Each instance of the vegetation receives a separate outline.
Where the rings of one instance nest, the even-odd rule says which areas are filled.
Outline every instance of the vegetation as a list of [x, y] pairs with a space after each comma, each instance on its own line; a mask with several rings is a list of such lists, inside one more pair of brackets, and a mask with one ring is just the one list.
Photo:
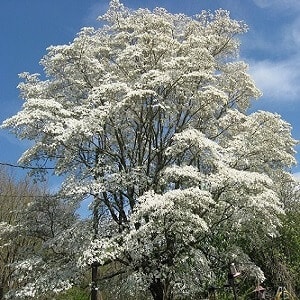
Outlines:
[[36, 239], [24, 235], [21, 226], [24, 217], [24, 213], [32, 201], [41, 196], [45, 192], [41, 188], [32, 183], [28, 178], [20, 180], [16, 179], [14, 174], [10, 172], [5, 168], [1, 168], [0, 171], [0, 228], [0, 275], [0, 299], [2, 299], [9, 289], [15, 288], [18, 286], [18, 282], [13, 280], [14, 274], [15, 272], [14, 265], [18, 260], [23, 259], [27, 249], [35, 249], [39, 247], [38, 242]]
[[[299, 187], [288, 171], [295, 164], [294, 147], [297, 142], [291, 137], [291, 126], [278, 115], [263, 111], [249, 113], [252, 100], [259, 97], [260, 93], [247, 71], [247, 65], [238, 59], [239, 43], [238, 36], [248, 29], [244, 23], [231, 19], [228, 11], [203, 12], [193, 18], [180, 14], [172, 14], [163, 9], [133, 11], [125, 7], [117, 0], [111, 0], [108, 12], [100, 18], [105, 25], [99, 29], [83, 28], [73, 42], [67, 45], [50, 47], [42, 62], [47, 80], [40, 79], [39, 75], [24, 73], [22, 82], [19, 86], [24, 103], [22, 110], [2, 124], [18, 137], [32, 140], [32, 146], [19, 160], [29, 167], [52, 166], [56, 175], [64, 175], [64, 181], [58, 194], [40, 198], [26, 209], [26, 218], [19, 223], [29, 237], [39, 240], [38, 248], [31, 248], [16, 265], [18, 285], [6, 295], [12, 299], [38, 298], [47, 295], [53, 297], [86, 297], [86, 277], [93, 267], [91, 298], [95, 298], [99, 293], [93, 287], [97, 285], [108, 299], [152, 299], [156, 300], [195, 299], [206, 296], [209, 286], [218, 286], [220, 294], [232, 274], [233, 262], [242, 274], [227, 287], [229, 294], [236, 283], [237, 292], [246, 297], [256, 285], [264, 281], [272, 288], [284, 281], [290, 289], [296, 292], [297, 279], [293, 276], [298, 270], [299, 235], [294, 230], [298, 227], [299, 199]], [[92, 218], [85, 220], [78, 218], [75, 213], [77, 207], [85, 198], [91, 201]], [[291, 247], [286, 247], [288, 239], [292, 241]]]

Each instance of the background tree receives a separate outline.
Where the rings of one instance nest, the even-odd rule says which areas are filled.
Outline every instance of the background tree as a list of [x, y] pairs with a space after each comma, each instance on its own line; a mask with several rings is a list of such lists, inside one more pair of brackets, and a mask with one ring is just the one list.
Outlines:
[[285, 210], [285, 215], [282, 216], [282, 224], [283, 226], [279, 228], [280, 235], [276, 242], [277, 247], [283, 252], [284, 262], [286, 262], [286, 268], [285, 268], [288, 272], [282, 274], [280, 268], [278, 268], [279, 274], [277, 278], [277, 283], [284, 284], [288, 289], [290, 291], [299, 296], [300, 292], [299, 285], [300, 287], [300, 279], [298, 275], [300, 271], [300, 259], [299, 261], [300, 253], [300, 186], [299, 182], [289, 182], [285, 185], [285, 189], [283, 191], [282, 196], [284, 200]]
[[284, 214], [280, 215], [281, 225], [283, 226], [278, 227], [278, 234], [275, 236], [266, 236], [262, 242], [250, 250], [249, 251], [251, 257], [256, 263], [261, 265], [266, 277], [265, 285], [272, 289], [274, 295], [279, 286], [285, 286], [292, 295], [299, 295], [299, 251], [299, 220], [300, 212], [299, 191], [300, 193], [299, 184], [292, 176], [283, 176], [277, 180], [279, 193], [284, 209]]
[[[48, 80], [41, 80], [37, 74], [23, 73], [24, 82], [20, 84], [21, 95], [25, 100], [22, 110], [16, 115], [5, 121], [3, 127], [11, 129], [18, 137], [32, 140], [34, 144], [19, 160], [24, 164], [44, 164], [52, 160], [57, 175], [66, 175], [61, 191], [65, 195], [75, 195], [78, 201], [88, 196], [93, 198], [91, 206], [93, 214], [89, 246], [82, 254], [80, 262], [83, 266], [116, 264], [105, 278], [126, 275], [127, 282], [134, 282], [138, 289], [149, 289], [154, 299], [191, 298], [203, 290], [208, 283], [215, 281], [221, 269], [227, 273], [228, 263], [234, 261], [250, 266], [247, 270], [260, 281], [264, 274], [253, 262], [242, 246], [242, 238], [246, 239], [249, 246], [255, 244], [267, 234], [276, 234], [276, 227], [279, 223], [278, 214], [282, 213], [279, 194], [273, 182], [295, 162], [290, 126], [277, 115], [261, 111], [247, 115], [251, 99], [259, 97], [260, 93], [247, 73], [247, 64], [237, 60], [239, 43], [235, 36], [246, 31], [246, 24], [231, 19], [227, 11], [219, 10], [214, 13], [204, 12], [192, 18], [181, 14], [171, 14], [163, 9], [130, 11], [116, 0], [112, 0], [108, 12], [100, 18], [105, 24], [101, 29], [83, 28], [71, 44], [48, 48], [48, 54], [41, 60]], [[46, 287], [37, 285], [33, 290], [42, 292]], [[66, 274], [60, 274], [65, 280]]]
[[84, 274], [79, 272], [77, 265], [78, 256], [77, 252], [84, 246], [86, 222], [78, 217], [76, 211], [77, 207], [70, 204], [70, 202], [65, 202], [57, 196], [46, 194], [33, 198], [26, 208], [22, 210], [21, 217], [16, 226], [11, 226], [11, 240], [17, 235], [21, 235], [25, 241], [35, 241], [28, 246], [22, 248], [22, 253], [10, 268], [13, 270], [12, 282], [17, 282], [16, 286], [11, 287], [5, 299], [26, 299], [30, 298], [41, 299], [53, 299], [53, 293], [56, 294], [69, 288], [74, 285], [79, 285], [84, 279]]
[[2, 167], [0, 170], [0, 228], [0, 272], [1, 276], [0, 287], [0, 299], [2, 299], [9, 289], [17, 287], [18, 283], [13, 280], [14, 272], [13, 264], [17, 262], [29, 248], [35, 248], [36, 244], [36, 240], [28, 238], [21, 233], [20, 227], [20, 223], [23, 219], [24, 215], [23, 213], [34, 199], [34, 198], [39, 196], [41, 192], [41, 188], [34, 184], [27, 178], [18, 179], [13, 173]]

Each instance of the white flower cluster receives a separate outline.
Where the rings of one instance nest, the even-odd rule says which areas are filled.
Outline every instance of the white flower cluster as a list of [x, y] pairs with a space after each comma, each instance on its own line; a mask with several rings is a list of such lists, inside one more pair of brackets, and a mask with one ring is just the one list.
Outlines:
[[100, 265], [104, 265], [105, 263], [113, 261], [121, 255], [123, 250], [123, 247], [118, 244], [117, 242], [112, 239], [107, 238], [103, 237], [104, 238], [93, 239], [87, 249], [83, 251], [83, 253], [78, 262], [79, 266], [84, 267], [82, 266], [90, 265], [94, 264], [92, 263], [96, 263]]
[[[296, 142], [291, 135], [291, 127], [277, 115], [262, 111], [246, 114], [252, 100], [261, 94], [248, 74], [247, 65], [237, 60], [239, 45], [236, 36], [248, 30], [246, 24], [231, 19], [228, 11], [204, 12], [192, 18], [181, 14], [172, 14], [163, 9], [131, 11], [117, 0], [112, 0], [106, 14], [100, 18], [106, 25], [98, 29], [84, 27], [71, 44], [51, 47], [42, 61], [47, 79], [40, 79], [38, 74], [22, 73], [23, 82], [19, 86], [24, 103], [21, 111], [4, 122], [2, 127], [9, 128], [20, 138], [32, 140], [32, 147], [24, 153], [20, 161], [25, 164], [33, 163], [46, 164], [51, 161], [57, 175], [65, 175], [60, 192], [74, 204], [90, 197], [93, 216], [88, 235], [85, 226], [69, 228], [45, 244], [46, 249], [53, 249], [62, 254], [65, 247], [71, 262], [80, 255], [79, 265], [104, 264], [118, 260], [131, 275], [131, 280], [136, 280], [149, 288], [153, 282], [170, 283], [178, 295], [188, 298], [200, 288], [201, 282], [213, 280], [215, 261], [225, 259], [231, 243], [238, 243], [246, 231], [250, 242], [255, 245], [266, 233], [275, 234], [279, 213], [283, 212], [280, 204], [278, 179], [287, 174], [286, 170], [294, 163], [294, 148]], [[70, 262], [63, 255], [58, 262], [47, 262], [62, 271], [56, 274], [62, 278], [60, 282], [51, 272], [44, 275], [43, 279], [54, 276], [58, 287], [67, 281], [67, 276], [75, 277], [57, 264], [65, 266]], [[34, 286], [28, 284], [28, 294], [32, 293], [45, 283], [41, 280]], [[78, 266], [71, 265], [75, 275]], [[80, 237], [77, 245], [74, 237]]]

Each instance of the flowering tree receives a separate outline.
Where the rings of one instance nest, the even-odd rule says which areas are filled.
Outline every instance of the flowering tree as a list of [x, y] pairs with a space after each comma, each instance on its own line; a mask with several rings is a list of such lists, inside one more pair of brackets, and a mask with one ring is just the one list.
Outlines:
[[27, 239], [21, 234], [16, 233], [15, 229], [19, 227], [19, 223], [23, 216], [23, 212], [33, 197], [39, 194], [37, 187], [31, 184], [28, 179], [24, 179], [19, 181], [10, 173], [5, 168], [0, 168], [0, 249], [0, 299], [2, 300], [7, 291], [15, 287], [17, 285], [13, 282], [12, 278], [14, 274], [14, 270], [12, 266], [22, 255], [26, 248], [34, 246], [34, 241], [31, 239]]
[[[290, 126], [277, 115], [262, 111], [247, 114], [251, 99], [259, 97], [260, 93], [247, 73], [247, 64], [237, 60], [239, 45], [236, 36], [247, 31], [246, 24], [230, 19], [228, 11], [218, 10], [214, 14], [203, 12], [193, 18], [180, 14], [171, 14], [163, 9], [130, 11], [117, 0], [112, 0], [107, 13], [100, 18], [104, 25], [101, 29], [83, 28], [71, 44], [51, 47], [42, 61], [47, 79], [43, 80], [36, 74], [22, 73], [23, 82], [18, 86], [25, 101], [21, 112], [4, 122], [3, 127], [11, 129], [19, 138], [33, 140], [33, 146], [23, 154], [20, 160], [24, 165], [53, 163], [56, 174], [66, 176], [60, 191], [65, 195], [71, 195], [79, 201], [88, 196], [92, 198], [91, 208], [93, 215], [90, 243], [79, 260], [79, 265], [106, 265], [115, 261], [119, 267], [106, 278], [125, 273], [128, 282], [134, 282], [138, 288], [147, 288], [155, 299], [171, 299], [178, 296], [192, 297], [205, 283], [214, 281], [217, 268], [233, 260], [251, 265], [248, 256], [244, 253], [241, 241], [246, 236], [253, 243], [266, 234], [275, 234], [281, 207], [274, 180], [295, 162]], [[263, 275], [258, 267], [252, 266], [253, 274], [261, 279]]]
[[[58, 272], [58, 268], [52, 269], [55, 264], [64, 270], [69, 269], [72, 264], [76, 266], [76, 262], [70, 260], [70, 246], [65, 250], [64, 244], [74, 242], [74, 238], [68, 239], [72, 230], [79, 226], [75, 213], [75, 208], [57, 198], [47, 196], [45, 188], [32, 183], [29, 178], [25, 178], [18, 180], [4, 169], [0, 169], [1, 194], [0, 199], [0, 272], [1, 276], [0, 287], [0, 299], [25, 299], [27, 294], [33, 295], [36, 293], [30, 289], [30, 279], [34, 279], [39, 285], [47, 285], [51, 286], [51, 282], [55, 282], [54, 286], [57, 290], [59, 281], [60, 283], [62, 279], [57, 280], [54, 274]], [[51, 278], [45, 282], [45, 276], [39, 278], [38, 274], [41, 270], [46, 271], [51, 274]], [[80, 244], [79, 234], [76, 234], [78, 242]], [[80, 223], [80, 227], [84, 226], [84, 222]], [[67, 276], [69, 281], [71, 276]], [[60, 242], [64, 239], [64, 243]]]
[[275, 294], [279, 286], [284, 285], [288, 291], [296, 297], [299, 293], [299, 276], [300, 264], [299, 260], [300, 242], [300, 183], [295, 181], [293, 177], [284, 176], [279, 179], [281, 189], [279, 195], [284, 208], [285, 213], [280, 216], [281, 221], [281, 225], [278, 229], [279, 231], [279, 235], [272, 238], [267, 238], [261, 244], [257, 243], [255, 247], [251, 247], [249, 254], [256, 262], [257, 264], [261, 265], [266, 277], [266, 281], [264, 285], [272, 289]]
[[[48, 195], [44, 187], [33, 184], [26, 178], [18, 181], [4, 169], [0, 169], [1, 190], [0, 213], [0, 269], [1, 273], [0, 290], [0, 299], [26, 299], [44, 293], [46, 289], [64, 290], [70, 281], [76, 282], [80, 271], [74, 259], [77, 250], [84, 246], [82, 235], [86, 232], [87, 222], [79, 219], [75, 212], [76, 208], [68, 203], [63, 201], [59, 198]], [[45, 293], [43, 299], [46, 299]], [[39, 276], [42, 272], [43, 276]]]
[[31, 241], [31, 246], [23, 247], [23, 251], [15, 262], [11, 266], [13, 273], [11, 280], [14, 284], [5, 295], [5, 299], [53, 299], [53, 293], [58, 293], [67, 289], [78, 283], [83, 277], [81, 270], [77, 266], [77, 261], [83, 248], [86, 240], [88, 221], [84, 221], [79, 219], [75, 212], [76, 207], [64, 202], [59, 198], [47, 195], [43, 195], [35, 198], [31, 201], [27, 208], [22, 211], [22, 217], [16, 226], [11, 226], [11, 238], [13, 241], [15, 236], [22, 236], [24, 240]]

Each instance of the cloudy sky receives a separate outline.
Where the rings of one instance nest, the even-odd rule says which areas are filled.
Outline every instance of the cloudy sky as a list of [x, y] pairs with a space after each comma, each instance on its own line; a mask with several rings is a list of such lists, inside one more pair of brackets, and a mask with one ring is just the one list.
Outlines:
[[[181, 12], [192, 16], [202, 10], [214, 10], [220, 8], [230, 10], [232, 18], [245, 21], [249, 27], [249, 32], [241, 37], [241, 50], [240, 57], [249, 64], [251, 73], [263, 95], [260, 100], [254, 103], [253, 110], [261, 109], [279, 113], [282, 117], [292, 125], [294, 137], [300, 140], [300, 0], [186, 0], [182, 1], [172, 0], [123, 0], [124, 4], [131, 8], [146, 7], [152, 9], [157, 6], [166, 8], [170, 12]], [[22, 102], [18, 96], [17, 86], [19, 81], [18, 74], [24, 71], [35, 73], [43, 73], [38, 61], [46, 54], [46, 48], [51, 45], [65, 44], [71, 42], [82, 26], [99, 26], [96, 17], [106, 12], [109, 0], [1, 0], [0, 7], [0, 34], [1, 38], [0, 57], [0, 122], [13, 115], [20, 109]], [[19, 156], [28, 146], [26, 142], [21, 143], [11, 135], [2, 130], [0, 134], [0, 161], [15, 164]], [[300, 167], [296, 166], [292, 171], [300, 174]], [[300, 162], [300, 155], [296, 155], [299, 162]]]

